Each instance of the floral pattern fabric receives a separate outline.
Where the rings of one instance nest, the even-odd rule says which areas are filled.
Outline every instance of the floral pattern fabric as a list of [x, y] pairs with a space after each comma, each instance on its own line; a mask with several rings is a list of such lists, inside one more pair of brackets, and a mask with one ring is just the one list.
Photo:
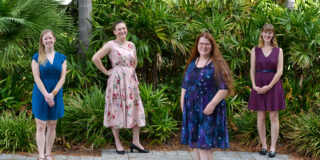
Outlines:
[[139, 94], [138, 81], [135, 70], [134, 65], [136, 50], [134, 44], [130, 42], [124, 44], [120, 44], [114, 41], [110, 41], [106, 44], [112, 49], [108, 56], [111, 61], [112, 65], [112, 73], [108, 79], [106, 91], [105, 103], [104, 120], [104, 126], [109, 127], [118, 128], [116, 129], [125, 128], [131, 128], [136, 126], [141, 127], [146, 125], [145, 119], [145, 115], [143, 105]]

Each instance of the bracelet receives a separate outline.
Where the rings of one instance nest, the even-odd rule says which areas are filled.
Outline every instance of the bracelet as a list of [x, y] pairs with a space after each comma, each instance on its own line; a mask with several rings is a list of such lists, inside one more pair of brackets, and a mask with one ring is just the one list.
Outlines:
[[57, 94], [57, 93], [54, 89], [51, 93], [54, 94], [55, 97]]

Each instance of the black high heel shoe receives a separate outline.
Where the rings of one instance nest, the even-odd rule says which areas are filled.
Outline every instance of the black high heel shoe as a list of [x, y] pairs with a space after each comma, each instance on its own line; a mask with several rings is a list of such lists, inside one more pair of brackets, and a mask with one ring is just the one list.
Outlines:
[[135, 149], [140, 153], [149, 153], [149, 151], [145, 149], [142, 149], [136, 146], [135, 144], [131, 143], [130, 146], [130, 150], [132, 153], [134, 148]]
[[124, 150], [120, 151], [119, 152], [116, 148], [116, 153], [119, 154], [124, 155], [125, 153], [125, 151]]
[[267, 154], [267, 150], [265, 149], [261, 149], [259, 153], [261, 154], [259, 155], [266, 155]]
[[125, 150], [119, 151], [118, 152], [117, 148], [115, 144], [116, 153], [122, 155], [126, 154], [125, 153]]
[[274, 158], [276, 156], [276, 152], [274, 151], [270, 151], [268, 155], [269, 158]]

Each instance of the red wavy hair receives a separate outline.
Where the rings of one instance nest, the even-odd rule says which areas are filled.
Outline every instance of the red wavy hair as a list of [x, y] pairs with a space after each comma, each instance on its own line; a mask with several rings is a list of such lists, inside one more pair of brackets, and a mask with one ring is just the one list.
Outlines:
[[203, 32], [205, 33], [201, 33], [197, 38], [196, 41], [192, 50], [192, 52], [187, 62], [185, 70], [185, 72], [187, 68], [193, 60], [200, 56], [198, 49], [199, 38], [203, 37], [209, 40], [212, 46], [212, 50], [210, 54], [211, 58], [212, 63], [213, 62], [215, 70], [214, 77], [218, 85], [222, 82], [226, 83], [226, 84], [228, 88], [228, 95], [232, 95], [234, 92], [234, 82], [232, 77], [232, 73], [228, 65], [224, 59], [215, 40], [211, 34], [207, 32]]

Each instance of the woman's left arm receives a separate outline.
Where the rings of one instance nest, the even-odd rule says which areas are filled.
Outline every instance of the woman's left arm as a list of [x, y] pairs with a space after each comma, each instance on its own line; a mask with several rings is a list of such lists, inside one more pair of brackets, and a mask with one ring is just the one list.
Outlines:
[[283, 73], [283, 52], [281, 48], [280, 49], [278, 59], [277, 71], [271, 82], [270, 81], [269, 85], [263, 86], [262, 89], [262, 93], [266, 93], [268, 91], [279, 81]]
[[55, 88], [54, 89], [50, 94], [54, 95], [53, 94], [54, 91], [57, 93], [61, 88], [65, 82], [66, 73], [67, 69], [67, 64], [66, 60], [65, 60], [62, 65], [62, 70], [60, 78]]
[[217, 104], [218, 105], [228, 94], [228, 90], [224, 89], [220, 89], [222, 90], [218, 90], [217, 94], [214, 97], [207, 105], [203, 112], [205, 115], [209, 115], [212, 114]]

